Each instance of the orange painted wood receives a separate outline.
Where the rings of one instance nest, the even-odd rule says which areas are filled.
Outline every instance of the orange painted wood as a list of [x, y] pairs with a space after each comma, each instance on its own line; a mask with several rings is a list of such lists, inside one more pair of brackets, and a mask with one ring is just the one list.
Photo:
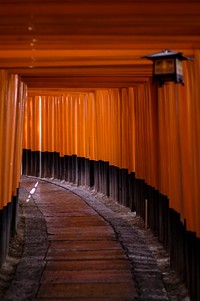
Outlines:
[[0, 106], [0, 148], [0, 209], [7, 205], [12, 200], [12, 196], [16, 196], [19, 185], [19, 181], [21, 169], [22, 138], [22, 134], [24, 105], [26, 97], [26, 88], [20, 80], [19, 75], [9, 74], [5, 70], [0, 70], [0, 81], [1, 85], [0, 100], [1, 105]]

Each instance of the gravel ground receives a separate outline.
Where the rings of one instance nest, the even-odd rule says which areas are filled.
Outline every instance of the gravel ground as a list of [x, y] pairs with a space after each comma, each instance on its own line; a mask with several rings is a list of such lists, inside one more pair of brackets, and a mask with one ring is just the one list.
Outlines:
[[[170, 268], [170, 264], [169, 255], [164, 249], [157, 239], [148, 228], [146, 230], [144, 224], [140, 217], [136, 216], [135, 212], [131, 212], [130, 209], [123, 206], [109, 198], [100, 193], [91, 190], [84, 187], [78, 187], [78, 189], [84, 193], [91, 195], [91, 197], [99, 203], [103, 204], [114, 212], [118, 214], [122, 220], [126, 221], [137, 233], [145, 242], [147, 246], [152, 253], [156, 260], [158, 266], [162, 274], [164, 284], [166, 292], [167, 292], [168, 300], [173, 301], [190, 301], [187, 290], [183, 283], [179, 279], [175, 272]], [[0, 270], [0, 300], [3, 300], [3, 297], [7, 289], [8, 289], [15, 274], [16, 268], [19, 262], [22, 255], [24, 243], [24, 236], [25, 222], [22, 203], [20, 200], [19, 221], [17, 235], [12, 241], [10, 247], [6, 262]], [[63, 187], [70, 187], [77, 189], [76, 185], [73, 185], [65, 182], [63, 183], [55, 180], [54, 183], [58, 185], [61, 183]]]

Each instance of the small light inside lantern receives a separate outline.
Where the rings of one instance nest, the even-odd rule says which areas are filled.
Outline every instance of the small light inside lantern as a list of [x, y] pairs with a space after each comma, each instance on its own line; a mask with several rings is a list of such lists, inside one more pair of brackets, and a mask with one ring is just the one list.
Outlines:
[[153, 61], [153, 83], [156, 82], [161, 86], [166, 82], [170, 82], [170, 81], [184, 85], [183, 73], [182, 62], [184, 60], [190, 60], [190, 58], [183, 56], [181, 52], [177, 52], [166, 50], [161, 51], [163, 52], [156, 53], [142, 57], [142, 58], [146, 58]]

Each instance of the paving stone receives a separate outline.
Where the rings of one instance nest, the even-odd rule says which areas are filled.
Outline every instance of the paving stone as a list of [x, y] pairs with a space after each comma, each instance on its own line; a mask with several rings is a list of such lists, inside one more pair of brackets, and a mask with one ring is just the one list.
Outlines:
[[116, 259], [122, 259], [127, 258], [122, 250], [107, 250], [93, 251], [87, 250], [79, 251], [71, 250], [73, 251], [59, 250], [49, 250], [46, 257], [46, 260], [87, 260], [91, 259], [92, 260], [97, 259], [101, 260], [102, 259], [111, 259], [109, 260]]
[[39, 291], [38, 296], [40, 298], [67, 298], [71, 298], [72, 301], [74, 297], [75, 298], [89, 298], [86, 300], [90, 300], [90, 298], [106, 298], [110, 297], [115, 298], [129, 298], [130, 301], [134, 299], [135, 293], [130, 283], [117, 283], [117, 287], [115, 283], [100, 283], [98, 284], [94, 283], [90, 284], [86, 283], [81, 284], [42, 284]]
[[115, 269], [119, 271], [127, 270], [131, 271], [131, 266], [130, 262], [125, 259], [120, 259], [104, 260], [106, 259], [98, 260], [93, 260], [89, 259], [91, 260], [82, 260], [76, 261], [78, 260], [72, 261], [73, 260], [67, 261], [57, 261], [55, 260], [47, 261], [46, 267], [46, 271], [52, 271], [56, 270], [63, 271], [61, 270], [68, 271], [80, 271], [105, 270], [115, 270]]
[[99, 226], [104, 226], [108, 224], [103, 220], [95, 217], [91, 217], [87, 216], [89, 217], [72, 217], [64, 218], [60, 217], [54, 218], [50, 218], [46, 219], [47, 225], [47, 227], [63, 228], [64, 227], [80, 227], [84, 226], [85, 227], [90, 226], [94, 227]]
[[102, 233], [98, 234], [98, 236], [94, 234], [88, 233], [81, 234], [77, 236], [76, 233], [64, 233], [60, 234], [59, 232], [57, 233], [49, 233], [48, 239], [50, 240], [48, 241], [61, 241], [65, 240], [70, 241], [97, 241], [95, 240], [101, 241], [105, 241], [103, 240], [108, 239], [111, 241], [115, 241], [116, 239], [116, 235], [111, 233], [109, 236], [109, 239], [108, 236], [104, 233]]
[[58, 270], [50, 271], [45, 270], [41, 279], [40, 283], [50, 283], [48, 284], [55, 283], [64, 283], [68, 284], [73, 283], [79, 284], [80, 283], [92, 283], [90, 284], [97, 283], [126, 283], [124, 284], [130, 283], [130, 285], [134, 286], [132, 275], [130, 271], [131, 270], [119, 270], [119, 271], [114, 269], [110, 270], [106, 269], [108, 270], [84, 270], [74, 271], [68, 271]]
[[77, 227], [71, 226], [73, 227], [57, 227], [59, 228], [52, 227], [48, 227], [48, 233], [49, 235], [54, 234], [67, 234], [74, 235], [76, 234], [77, 236], [82, 235], [80, 236], [90, 235], [94, 234], [98, 236], [105, 236], [105, 232], [110, 234], [114, 234], [115, 236], [115, 233], [111, 227], [107, 226], [97, 226], [87, 227], [89, 226], [81, 227]]
[[69, 251], [70, 250], [91, 250], [89, 251], [96, 250], [121, 250], [121, 246], [119, 242], [117, 241], [105, 240], [97, 241], [99, 240], [93, 241], [89, 241], [86, 240], [82, 241], [53, 241], [50, 243], [49, 250], [55, 250], [64, 249]]

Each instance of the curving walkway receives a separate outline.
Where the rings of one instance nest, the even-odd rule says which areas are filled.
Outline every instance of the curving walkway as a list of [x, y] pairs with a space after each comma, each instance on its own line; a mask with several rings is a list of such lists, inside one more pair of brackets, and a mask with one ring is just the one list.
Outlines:
[[76, 188], [56, 181], [45, 181], [35, 178], [23, 177], [21, 182], [20, 195], [25, 217], [25, 242], [23, 255], [17, 268], [15, 277], [3, 301], [29, 301], [61, 300], [82, 301], [120, 301], [143, 300], [168, 300], [163, 284], [161, 275], [151, 253], [131, 226], [100, 202], [95, 202], [91, 195]]

